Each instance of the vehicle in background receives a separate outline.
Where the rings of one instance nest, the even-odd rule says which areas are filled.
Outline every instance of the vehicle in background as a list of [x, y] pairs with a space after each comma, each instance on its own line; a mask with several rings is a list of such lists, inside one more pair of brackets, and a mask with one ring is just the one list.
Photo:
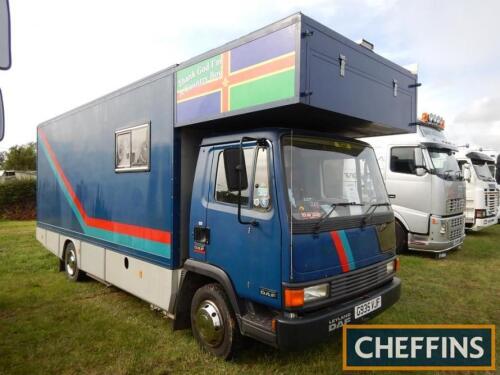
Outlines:
[[416, 122], [416, 133], [408, 134], [363, 138], [374, 147], [395, 215], [396, 219], [397, 251], [401, 253], [408, 250], [432, 252], [438, 257], [445, 256], [447, 251], [457, 248], [463, 243], [465, 236], [464, 226], [465, 184], [458, 164], [453, 152], [458, 149], [446, 139], [443, 133], [444, 127], [444, 120], [432, 114], [424, 113], [420, 121]]
[[[478, 150], [484, 153], [493, 159], [493, 162], [489, 162], [488, 165], [490, 169], [491, 173], [497, 184], [497, 189], [500, 193], [500, 153], [494, 150], [490, 149], [481, 149], [483, 150]], [[500, 223], [500, 198], [499, 200], [499, 206], [497, 212], [497, 223]]]
[[60, 264], [70, 280], [78, 280], [84, 273], [129, 292], [164, 310], [174, 320], [173, 329], [191, 328], [201, 346], [213, 354], [227, 359], [242, 334], [279, 348], [307, 347], [332, 335], [345, 324], [364, 321], [387, 309], [400, 298], [400, 281], [396, 276], [394, 216], [372, 147], [354, 137], [411, 132], [416, 118], [416, 76], [363, 46], [349, 40], [302, 14], [296, 14], [236, 41], [158, 73], [38, 126], [37, 239], [60, 259]]
[[462, 170], [466, 183], [466, 208], [465, 212], [466, 228], [474, 231], [478, 231], [494, 224], [498, 223], [498, 217], [499, 193], [496, 181], [492, 176], [490, 166], [496, 161], [484, 153], [477, 151], [470, 151], [467, 149], [462, 148], [456, 154], [457, 159]]

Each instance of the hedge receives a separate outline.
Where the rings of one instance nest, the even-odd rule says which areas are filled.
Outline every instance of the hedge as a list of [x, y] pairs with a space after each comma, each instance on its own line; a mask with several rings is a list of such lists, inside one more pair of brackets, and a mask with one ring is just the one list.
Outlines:
[[0, 218], [14, 220], [24, 220], [35, 219], [36, 215], [36, 179], [12, 179], [0, 183]]

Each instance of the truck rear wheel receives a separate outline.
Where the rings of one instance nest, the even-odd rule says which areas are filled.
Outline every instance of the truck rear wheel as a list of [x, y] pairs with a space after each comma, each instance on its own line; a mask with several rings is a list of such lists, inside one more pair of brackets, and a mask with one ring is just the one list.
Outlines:
[[63, 263], [64, 261], [64, 269], [69, 280], [74, 281], [78, 281], [82, 280], [84, 276], [84, 272], [78, 268], [78, 264], [75, 246], [72, 242], [69, 242], [65, 249]]
[[408, 245], [407, 243], [408, 239], [408, 234], [406, 230], [403, 226], [399, 221], [396, 221], [395, 225], [396, 237], [396, 254], [402, 254], [408, 251]]
[[240, 341], [240, 334], [233, 310], [226, 294], [220, 284], [213, 283], [205, 285], [196, 291], [192, 300], [191, 307], [191, 323], [193, 335], [204, 350], [216, 356], [224, 359], [228, 359], [233, 355], [236, 344]]

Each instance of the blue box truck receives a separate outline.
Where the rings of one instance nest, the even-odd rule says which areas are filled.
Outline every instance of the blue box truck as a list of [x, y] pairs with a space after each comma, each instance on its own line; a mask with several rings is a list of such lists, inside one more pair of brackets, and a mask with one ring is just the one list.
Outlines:
[[175, 329], [191, 329], [200, 346], [215, 355], [228, 359], [241, 336], [248, 336], [275, 347], [287, 349], [303, 347], [328, 337], [345, 324], [369, 319], [394, 304], [400, 297], [400, 280], [395, 276], [398, 264], [395, 254], [394, 217], [372, 147], [354, 137], [411, 132], [416, 118], [416, 76], [366, 48], [351, 41], [302, 14], [296, 14], [235, 41], [153, 75], [46, 122], [38, 125], [37, 239], [60, 259], [60, 267], [70, 280], [78, 280], [85, 274], [136, 296], [167, 312]]

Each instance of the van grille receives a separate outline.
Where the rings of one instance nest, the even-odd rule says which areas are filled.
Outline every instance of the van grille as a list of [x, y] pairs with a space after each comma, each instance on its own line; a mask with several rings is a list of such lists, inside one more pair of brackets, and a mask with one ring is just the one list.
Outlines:
[[448, 215], [458, 213], [462, 213], [464, 209], [465, 205], [465, 199], [461, 198], [455, 198], [453, 199], [448, 199], [447, 202], [447, 213]]
[[498, 206], [499, 202], [498, 201], [498, 191], [494, 189], [488, 189], [490, 190], [485, 190], [485, 204], [486, 206], [487, 216], [493, 216], [497, 214]]
[[450, 240], [454, 240], [462, 237], [464, 233], [464, 231], [465, 219], [463, 215], [457, 217], [450, 220], [449, 222], [449, 226], [448, 239]]
[[353, 271], [337, 276], [330, 281], [330, 297], [329, 301], [338, 301], [347, 299], [361, 294], [366, 291], [368, 291], [392, 279], [394, 275], [393, 273], [387, 274], [387, 262], [371, 266], [361, 269]]

